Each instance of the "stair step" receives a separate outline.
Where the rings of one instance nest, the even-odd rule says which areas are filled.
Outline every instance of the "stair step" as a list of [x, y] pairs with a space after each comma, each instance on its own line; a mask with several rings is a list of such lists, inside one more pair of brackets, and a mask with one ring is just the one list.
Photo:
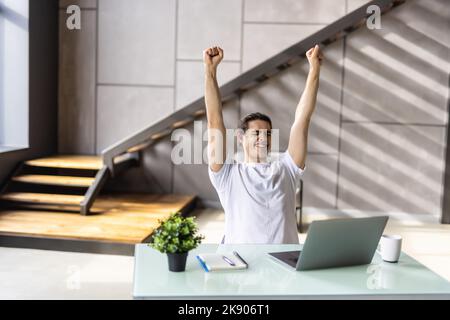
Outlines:
[[29, 166], [42, 167], [56, 168], [73, 169], [96, 170], [100, 170], [102, 168], [103, 164], [102, 158], [98, 156], [76, 155], [56, 155], [54, 156], [36, 159], [25, 161], [25, 164]]
[[33, 184], [54, 185], [62, 186], [79, 187], [87, 187], [91, 186], [95, 179], [88, 177], [63, 176], [51, 175], [34, 175], [30, 174], [28, 175], [24, 175], [16, 176], [12, 178], [13, 181], [18, 182]]
[[69, 195], [61, 194], [32, 193], [16, 192], [11, 192], [0, 195], [0, 200], [10, 201], [24, 203], [43, 204], [60, 205], [79, 206], [84, 198], [84, 196]]

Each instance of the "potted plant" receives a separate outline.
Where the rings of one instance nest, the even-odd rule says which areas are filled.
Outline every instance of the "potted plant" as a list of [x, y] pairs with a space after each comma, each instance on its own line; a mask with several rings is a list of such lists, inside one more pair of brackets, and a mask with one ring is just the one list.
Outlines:
[[179, 213], [174, 213], [166, 221], [160, 221], [161, 224], [153, 233], [150, 240], [149, 246], [163, 253], [167, 253], [169, 269], [170, 271], [179, 272], [185, 270], [187, 256], [189, 251], [197, 247], [205, 237], [197, 234], [198, 230], [194, 217], [185, 218]]

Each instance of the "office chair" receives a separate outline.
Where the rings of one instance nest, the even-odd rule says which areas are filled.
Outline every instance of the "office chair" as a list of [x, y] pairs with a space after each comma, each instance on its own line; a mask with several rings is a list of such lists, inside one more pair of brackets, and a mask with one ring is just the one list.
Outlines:
[[297, 228], [298, 232], [302, 233], [303, 231], [302, 218], [302, 214], [303, 194], [303, 181], [304, 180], [300, 179], [296, 191], [296, 208]]

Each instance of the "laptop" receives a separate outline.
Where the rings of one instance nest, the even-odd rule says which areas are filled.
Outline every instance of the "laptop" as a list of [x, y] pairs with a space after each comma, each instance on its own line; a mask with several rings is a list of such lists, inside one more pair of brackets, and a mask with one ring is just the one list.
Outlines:
[[378, 217], [337, 219], [318, 221], [313, 221], [309, 228], [306, 240], [301, 251], [273, 252], [268, 254], [277, 261], [285, 265], [298, 271], [370, 264], [375, 252], [388, 220], [388, 216], [376, 216]]

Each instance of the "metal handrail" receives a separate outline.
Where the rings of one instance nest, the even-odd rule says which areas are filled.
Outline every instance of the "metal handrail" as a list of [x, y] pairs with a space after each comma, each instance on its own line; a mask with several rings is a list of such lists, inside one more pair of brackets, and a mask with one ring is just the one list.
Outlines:
[[[373, 0], [332, 23], [320, 30], [279, 53], [233, 79], [220, 87], [221, 94], [223, 103], [241, 95], [239, 94], [253, 88], [288, 67], [304, 58], [306, 51], [310, 48], [317, 44], [327, 45], [357, 29], [364, 23], [369, 15], [366, 11], [367, 7], [371, 5], [376, 5], [380, 8], [382, 13], [389, 11], [392, 7], [404, 2], [406, 0]], [[109, 168], [112, 174], [114, 174], [114, 158], [127, 152], [132, 148], [136, 152], [135, 146], [142, 145], [144, 149], [157, 140], [152, 138], [155, 134], [160, 138], [171, 133], [174, 128], [173, 124], [188, 119], [194, 120], [196, 118], [204, 115], [204, 97], [201, 97], [183, 108], [168, 116], [161, 118], [147, 127], [134, 133], [102, 151], [102, 156], [104, 164]]]

